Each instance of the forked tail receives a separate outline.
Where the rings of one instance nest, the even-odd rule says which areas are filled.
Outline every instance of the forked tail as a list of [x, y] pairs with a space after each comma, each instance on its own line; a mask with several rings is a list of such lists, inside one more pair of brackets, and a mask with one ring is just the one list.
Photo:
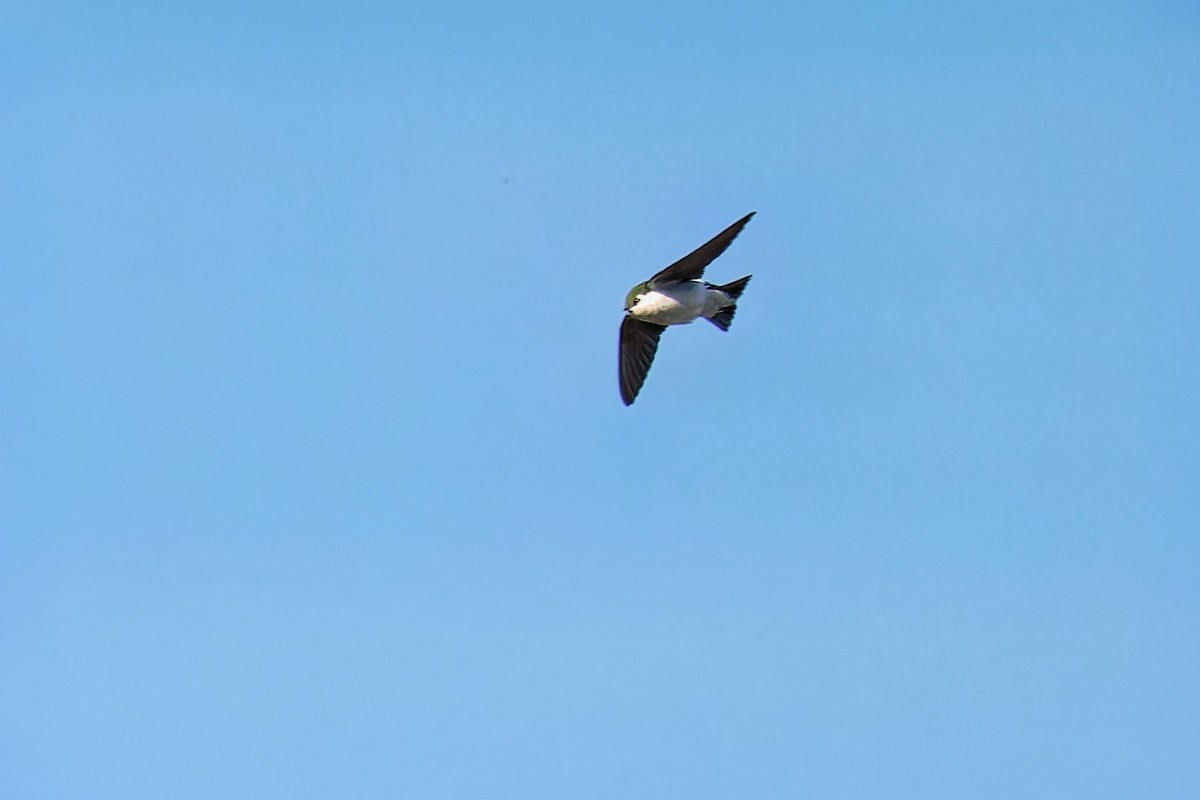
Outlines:
[[739, 299], [745, 288], [752, 276], [748, 275], [744, 277], [736, 280], [724, 285], [712, 287], [718, 290], [722, 291], [735, 300]]
[[708, 319], [722, 331], [728, 331], [734, 317], [737, 308], [736, 303], [752, 276], [746, 276], [730, 283], [720, 286], [713, 286], [712, 288], [723, 292], [735, 301], [734, 303], [722, 309]]

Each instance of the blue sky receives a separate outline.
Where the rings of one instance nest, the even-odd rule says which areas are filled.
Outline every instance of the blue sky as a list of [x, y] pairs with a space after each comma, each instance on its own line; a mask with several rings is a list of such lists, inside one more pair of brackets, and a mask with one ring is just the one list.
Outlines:
[[[737, 4], [6, 3], [0, 17], [0, 580], [0, 795], [16, 798], [1196, 797], [1200, 790], [1199, 424], [1200, 14], [1194, 2], [768, 3]], [[704, 323], [668, 332], [638, 404], [623, 408], [616, 387], [616, 337], [625, 291], [753, 209], [759, 214], [707, 277], [754, 276], [728, 335]]]

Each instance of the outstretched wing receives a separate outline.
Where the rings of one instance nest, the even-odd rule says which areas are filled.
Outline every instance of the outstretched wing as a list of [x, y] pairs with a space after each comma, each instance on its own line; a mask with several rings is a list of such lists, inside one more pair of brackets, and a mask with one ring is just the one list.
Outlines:
[[619, 361], [619, 381], [622, 400], [626, 406], [631, 405], [642, 387], [655, 355], [661, 335], [665, 327], [639, 320], [630, 316], [625, 316], [620, 327]]
[[751, 212], [733, 224], [696, 250], [654, 275], [650, 281], [650, 288], [656, 288], [664, 285], [701, 278], [706, 267], [725, 251], [753, 216], [755, 212]]

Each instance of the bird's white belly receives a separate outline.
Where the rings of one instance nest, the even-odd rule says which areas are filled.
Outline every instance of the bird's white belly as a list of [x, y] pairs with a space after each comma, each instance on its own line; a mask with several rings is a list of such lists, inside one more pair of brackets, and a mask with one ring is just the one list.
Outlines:
[[690, 323], [703, 314], [706, 309], [708, 291], [705, 285], [698, 281], [690, 281], [650, 291], [642, 295], [630, 311], [633, 316], [644, 321], [661, 325], [676, 325]]

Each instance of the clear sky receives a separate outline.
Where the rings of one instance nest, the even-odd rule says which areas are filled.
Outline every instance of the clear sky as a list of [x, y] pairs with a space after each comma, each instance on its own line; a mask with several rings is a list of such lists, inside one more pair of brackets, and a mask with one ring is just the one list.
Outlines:
[[[9, 2], [0, 8], [0, 794], [6, 798], [1194, 798], [1200, 795], [1200, 8], [1191, 0], [937, 2], [117, 3]], [[729, 334], [703, 323], [668, 331], [637, 405], [622, 406], [616, 382], [616, 338], [626, 291], [751, 210], [759, 213], [707, 276], [718, 283], [754, 273]]]

